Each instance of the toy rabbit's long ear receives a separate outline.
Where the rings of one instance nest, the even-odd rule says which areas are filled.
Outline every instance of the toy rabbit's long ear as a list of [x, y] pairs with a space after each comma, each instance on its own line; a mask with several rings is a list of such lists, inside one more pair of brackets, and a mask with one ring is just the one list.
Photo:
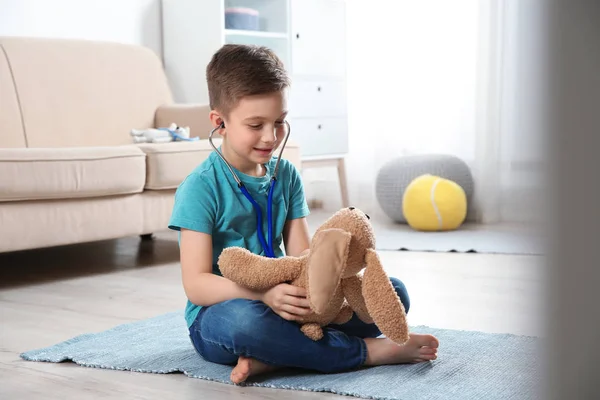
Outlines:
[[358, 275], [345, 278], [342, 283], [344, 295], [348, 304], [359, 319], [368, 324], [373, 324], [374, 322], [367, 309], [362, 291], [362, 277]]
[[393, 287], [392, 283], [382, 267], [378, 254], [375, 250], [368, 249], [365, 257], [366, 265], [366, 269], [363, 275], [362, 291], [366, 306], [371, 317], [379, 329], [386, 337], [399, 344], [405, 343], [409, 338], [409, 331], [404, 307]]
[[266, 290], [278, 284], [293, 280], [301, 274], [303, 264], [306, 260], [302, 258], [290, 257], [270, 258], [254, 254], [245, 248], [237, 247], [230, 247], [223, 250], [218, 259], [218, 265], [223, 276], [247, 288], [254, 290]]
[[307, 270], [308, 278], [308, 298], [314, 312], [318, 314], [323, 313], [329, 304], [339, 284], [345, 270], [346, 266], [351, 238], [351, 234], [343, 230], [331, 228], [323, 230], [316, 233], [313, 239], [308, 260], [308, 266]]

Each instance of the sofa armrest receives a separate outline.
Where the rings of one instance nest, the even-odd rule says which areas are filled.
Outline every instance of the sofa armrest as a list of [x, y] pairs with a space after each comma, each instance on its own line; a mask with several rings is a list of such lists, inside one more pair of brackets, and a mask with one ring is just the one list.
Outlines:
[[173, 123], [183, 127], [190, 126], [190, 137], [199, 137], [202, 139], [207, 139], [212, 128], [209, 118], [210, 108], [208, 105], [200, 104], [167, 104], [159, 107], [155, 113], [155, 128], [167, 127]]

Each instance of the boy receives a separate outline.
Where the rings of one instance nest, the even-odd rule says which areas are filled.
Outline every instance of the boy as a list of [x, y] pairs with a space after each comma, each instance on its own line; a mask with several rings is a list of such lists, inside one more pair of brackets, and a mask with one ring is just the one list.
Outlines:
[[[433, 336], [413, 334], [407, 344], [400, 346], [385, 338], [375, 338], [381, 334], [374, 325], [365, 324], [355, 316], [346, 324], [324, 329], [325, 338], [314, 342], [303, 334], [295, 320], [310, 312], [304, 289], [283, 283], [265, 292], [250, 291], [221, 276], [216, 264], [220, 253], [225, 247], [240, 246], [262, 256], [264, 252], [257, 236], [255, 210], [241, 192], [224, 162], [214, 152], [190, 174], [178, 188], [169, 228], [180, 231], [180, 251], [183, 286], [188, 299], [185, 314], [191, 340], [198, 353], [208, 361], [234, 366], [230, 379], [235, 383], [244, 382], [249, 376], [280, 367], [296, 367], [328, 372], [349, 370], [360, 366], [419, 362], [436, 359], [438, 341]], [[284, 138], [287, 109], [286, 95], [289, 79], [281, 61], [267, 48], [241, 45], [225, 45], [213, 55], [206, 71], [211, 110], [210, 119], [214, 127], [218, 127], [223, 140], [220, 150], [266, 215], [267, 196], [270, 178], [277, 159], [273, 154]], [[287, 256], [301, 256], [308, 250], [310, 239], [305, 217], [309, 214], [299, 173], [289, 161], [282, 159], [279, 166], [278, 181], [273, 198], [273, 245], [277, 258], [283, 255], [280, 246], [283, 242]], [[402, 282], [392, 277], [392, 282], [407, 312], [409, 308], [408, 294]]]

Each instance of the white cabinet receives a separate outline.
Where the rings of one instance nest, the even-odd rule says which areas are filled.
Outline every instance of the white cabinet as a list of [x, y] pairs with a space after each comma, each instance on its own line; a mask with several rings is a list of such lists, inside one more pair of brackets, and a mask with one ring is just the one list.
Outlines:
[[[263, 45], [272, 49], [282, 60], [287, 68], [291, 70], [291, 34], [289, 28], [289, 0], [162, 0], [163, 58], [166, 72], [172, 87], [176, 102], [208, 103], [208, 93], [205, 72], [212, 55], [224, 44], [230, 43]], [[259, 30], [226, 29], [225, 20], [225, 10], [234, 7], [244, 7], [258, 11], [259, 19]]]
[[[345, 2], [338, 0], [162, 0], [163, 30], [163, 56], [165, 68], [176, 102], [208, 103], [208, 93], [205, 74], [207, 64], [216, 50], [226, 43], [256, 44], [270, 47], [282, 59], [291, 75], [292, 83], [289, 93], [289, 120], [293, 127], [293, 140], [299, 143], [303, 158], [322, 157], [329, 154], [338, 156], [347, 153], [347, 135], [345, 130], [347, 114], [346, 93]], [[230, 30], [225, 27], [225, 10], [231, 7], [246, 7], [257, 11], [259, 16], [259, 30]], [[333, 133], [326, 129], [317, 130], [315, 126], [332, 126], [325, 119], [336, 121]]]
[[[208, 93], [205, 73], [206, 67], [215, 51], [227, 43], [254, 44], [268, 46], [282, 59], [292, 78], [292, 85], [289, 92], [289, 119], [292, 129], [291, 140], [300, 145], [303, 168], [332, 165], [337, 166], [340, 179], [343, 203], [348, 204], [344, 167], [344, 156], [348, 150], [346, 91], [345, 4], [344, 0], [162, 0], [163, 32], [163, 57], [165, 68], [176, 102], [208, 104]], [[241, 7], [250, 8], [258, 12], [259, 18], [258, 30], [225, 29], [225, 10], [231, 7]]]
[[345, 2], [337, 0], [291, 0], [291, 46], [292, 86], [289, 99], [290, 113], [289, 117], [294, 140], [299, 143], [303, 159], [302, 168], [337, 167], [343, 207], [349, 205], [344, 158], [348, 151], [348, 133], [346, 77], [346, 53]]
[[304, 159], [319, 158], [330, 156], [342, 156], [348, 152], [346, 87], [345, 2], [337, 0], [291, 0], [290, 14], [291, 28], [291, 43], [292, 87], [290, 91], [290, 122], [294, 127], [294, 140], [300, 144], [301, 153]]

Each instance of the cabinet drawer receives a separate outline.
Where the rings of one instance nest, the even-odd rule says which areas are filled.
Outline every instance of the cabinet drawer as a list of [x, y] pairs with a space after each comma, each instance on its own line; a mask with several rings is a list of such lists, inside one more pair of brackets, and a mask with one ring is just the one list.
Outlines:
[[290, 117], [334, 117], [345, 116], [347, 107], [346, 102], [346, 81], [314, 80], [299, 79], [293, 81], [290, 91], [289, 103]]
[[348, 152], [348, 145], [347, 120], [345, 117], [337, 118], [290, 118], [291, 132], [290, 139], [299, 144], [302, 157], [338, 154], [343, 154]]

